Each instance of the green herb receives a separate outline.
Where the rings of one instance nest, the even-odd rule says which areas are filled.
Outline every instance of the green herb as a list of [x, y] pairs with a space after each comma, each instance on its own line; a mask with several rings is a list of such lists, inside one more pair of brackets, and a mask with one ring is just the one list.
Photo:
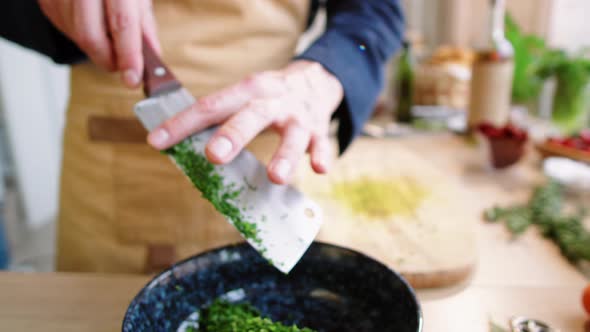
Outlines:
[[232, 223], [245, 238], [251, 240], [260, 245], [261, 241], [256, 223], [249, 221], [247, 217], [243, 215], [238, 206], [236, 205], [235, 200], [242, 192], [243, 188], [237, 189], [235, 183], [225, 184], [224, 179], [216, 169], [215, 165], [209, 162], [205, 156], [196, 153], [193, 149], [190, 137], [165, 152], [171, 156], [197, 189], [201, 192], [203, 197], [209, 201], [217, 210], [229, 219]]
[[521, 207], [517, 209], [512, 213], [506, 217], [506, 227], [510, 230], [513, 235], [519, 235], [525, 232], [530, 224], [531, 216], [530, 211], [526, 208]]
[[290, 327], [263, 317], [258, 310], [249, 304], [234, 304], [221, 300], [217, 300], [210, 306], [201, 312], [199, 323], [200, 329], [204, 332], [298, 332], [315, 332], [307, 328], [299, 328], [294, 325]]
[[524, 232], [530, 226], [535, 225], [546, 238], [550, 239], [556, 243], [565, 257], [572, 262], [583, 260], [590, 261], [590, 233], [584, 226], [583, 221], [585, 212], [583, 208], [575, 215], [566, 214], [563, 210], [563, 188], [557, 183], [552, 181], [547, 184], [536, 188], [530, 200], [527, 205], [504, 208], [495, 207], [484, 212], [484, 217], [489, 222], [495, 222], [504, 221], [508, 230], [516, 237]]

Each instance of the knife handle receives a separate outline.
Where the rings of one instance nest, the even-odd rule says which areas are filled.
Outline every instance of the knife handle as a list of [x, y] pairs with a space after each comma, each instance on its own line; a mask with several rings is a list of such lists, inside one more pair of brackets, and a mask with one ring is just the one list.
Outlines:
[[144, 62], [143, 87], [144, 94], [148, 97], [162, 94], [182, 87], [180, 83], [158, 55], [157, 54], [145, 36], [142, 37], [142, 45]]

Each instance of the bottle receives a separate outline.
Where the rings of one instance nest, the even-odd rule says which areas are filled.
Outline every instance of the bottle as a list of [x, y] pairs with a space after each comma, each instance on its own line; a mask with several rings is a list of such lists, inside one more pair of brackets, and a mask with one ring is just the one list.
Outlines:
[[485, 122], [497, 126], [505, 126], [510, 120], [511, 97], [512, 83], [514, 73], [514, 51], [512, 45], [505, 37], [504, 29], [505, 11], [505, 0], [491, 0], [492, 9], [490, 18], [491, 22], [486, 45], [477, 51], [473, 67], [472, 77], [470, 89], [470, 96], [468, 120], [468, 127], [470, 131], [480, 124]]
[[395, 114], [396, 120], [400, 122], [408, 123], [412, 121], [412, 112], [414, 88], [414, 60], [412, 55], [410, 43], [404, 40], [403, 45], [403, 50], [398, 62], [395, 86], [395, 92], [397, 100], [397, 106]]

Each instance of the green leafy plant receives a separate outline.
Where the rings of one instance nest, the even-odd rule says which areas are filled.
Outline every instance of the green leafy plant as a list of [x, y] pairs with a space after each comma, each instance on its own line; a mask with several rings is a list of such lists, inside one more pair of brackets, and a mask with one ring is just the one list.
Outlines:
[[553, 108], [552, 117], [554, 122], [567, 134], [571, 134], [576, 132], [588, 125], [588, 116], [590, 109], [590, 92], [589, 88], [590, 80], [590, 59], [584, 56], [584, 51], [571, 55], [562, 50], [553, 50], [548, 52], [543, 56], [536, 69], [537, 76], [543, 79], [554, 77], [557, 84], [553, 102]]
[[508, 15], [505, 22], [506, 37], [511, 43], [514, 49], [514, 77], [512, 91], [512, 101], [516, 103], [530, 104], [536, 102], [542, 90], [544, 82], [551, 77], [556, 78], [557, 84], [553, 102], [552, 120], [567, 134], [573, 133], [588, 125], [588, 113], [590, 109], [590, 96], [588, 88], [590, 81], [590, 60], [584, 56], [584, 51], [571, 55], [562, 50], [549, 48], [543, 39], [537, 36], [524, 34], [514, 20]]
[[510, 41], [514, 49], [514, 77], [512, 89], [512, 100], [516, 103], [527, 103], [536, 101], [542, 90], [544, 79], [538, 76], [536, 70], [548, 50], [545, 41], [541, 38], [537, 36], [524, 34], [510, 15], [507, 15], [505, 23], [506, 38]]

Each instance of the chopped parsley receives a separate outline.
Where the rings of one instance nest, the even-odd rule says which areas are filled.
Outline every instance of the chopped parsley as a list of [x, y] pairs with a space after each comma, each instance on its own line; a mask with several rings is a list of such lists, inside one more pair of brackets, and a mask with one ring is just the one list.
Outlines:
[[228, 218], [231, 222], [246, 239], [251, 240], [260, 246], [262, 242], [259, 236], [259, 230], [256, 223], [249, 221], [237, 205], [235, 201], [237, 197], [241, 194], [244, 188], [237, 188], [236, 183], [225, 184], [224, 179], [217, 170], [215, 165], [208, 161], [204, 155], [196, 153], [193, 148], [191, 137], [164, 152], [172, 157], [178, 165], [188, 177], [194, 186], [201, 192], [203, 197], [213, 205], [215, 209]]
[[291, 326], [286, 326], [279, 322], [273, 322], [271, 319], [263, 317], [258, 310], [251, 305], [246, 303], [240, 304], [234, 304], [221, 300], [216, 300], [207, 308], [202, 311], [199, 320], [199, 331], [208, 332], [268, 332], [316, 332], [307, 328], [299, 328], [295, 325]]

